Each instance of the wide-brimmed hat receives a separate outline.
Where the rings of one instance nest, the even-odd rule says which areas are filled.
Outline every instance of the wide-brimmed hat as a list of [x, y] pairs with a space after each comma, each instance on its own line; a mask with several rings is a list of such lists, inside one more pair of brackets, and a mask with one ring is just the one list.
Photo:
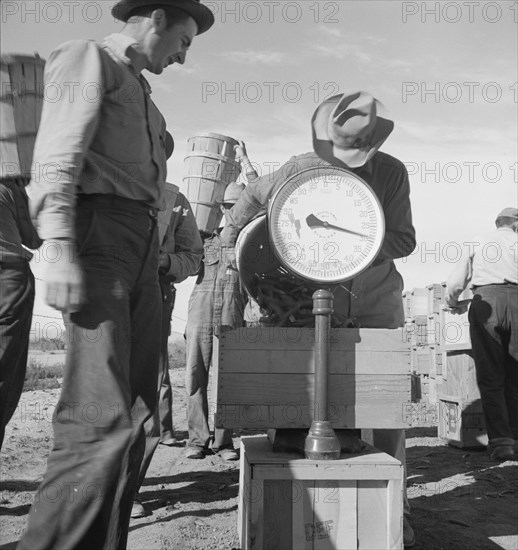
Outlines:
[[511, 218], [518, 220], [518, 209], [513, 207], [506, 207], [498, 214], [497, 219], [500, 218], [504, 217]]
[[197, 35], [201, 34], [209, 29], [214, 23], [214, 16], [211, 10], [206, 6], [201, 4], [199, 0], [121, 0], [112, 7], [112, 14], [115, 18], [125, 22], [129, 19], [130, 13], [136, 8], [143, 6], [172, 7], [182, 10], [191, 16], [197, 24], [198, 30]]
[[379, 102], [369, 93], [362, 91], [340, 94], [324, 101], [316, 110], [312, 119], [313, 145], [315, 153], [325, 160], [330, 160], [333, 156], [352, 168], [362, 166], [373, 156], [390, 134], [394, 127], [393, 121], [378, 116], [376, 107]]

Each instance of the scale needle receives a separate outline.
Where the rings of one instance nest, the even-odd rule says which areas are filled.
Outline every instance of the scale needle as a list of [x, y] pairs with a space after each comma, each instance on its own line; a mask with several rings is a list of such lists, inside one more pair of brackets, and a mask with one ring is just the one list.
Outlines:
[[311, 213], [306, 219], [307, 225], [311, 228], [321, 227], [329, 229], [333, 229], [355, 235], [360, 236], [368, 237], [368, 235], [351, 230], [331, 224], [329, 222], [321, 220]]

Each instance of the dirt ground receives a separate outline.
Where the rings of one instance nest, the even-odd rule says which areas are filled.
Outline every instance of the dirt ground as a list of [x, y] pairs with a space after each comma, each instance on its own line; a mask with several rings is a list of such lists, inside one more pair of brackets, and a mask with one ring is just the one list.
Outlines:
[[[518, 549], [518, 462], [494, 463], [483, 450], [459, 449], [442, 444], [435, 436], [436, 429], [422, 428], [407, 431], [408, 493], [412, 508], [411, 520], [416, 533], [416, 550], [431, 550]], [[159, 446], [141, 493], [142, 499], [151, 512], [150, 516], [130, 522], [128, 550], [231, 550], [240, 548], [237, 532], [239, 463], [227, 463], [213, 455], [201, 460], [183, 459], [186, 430], [183, 373], [182, 369], [173, 369], [171, 373], [174, 393], [174, 421], [181, 443], [176, 447]], [[52, 444], [52, 413], [59, 394], [57, 390], [25, 392], [15, 415], [8, 427], [3, 447], [0, 474], [0, 549], [13, 549], [23, 532], [34, 493], [44, 473], [46, 459]]]

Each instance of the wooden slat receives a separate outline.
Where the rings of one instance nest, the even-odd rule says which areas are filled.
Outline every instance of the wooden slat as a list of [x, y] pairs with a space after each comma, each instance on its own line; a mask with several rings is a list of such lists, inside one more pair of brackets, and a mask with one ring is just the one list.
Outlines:
[[[226, 373], [314, 373], [315, 354], [313, 349], [270, 349], [266, 347], [262, 349], [239, 349], [235, 350], [225, 347], [220, 350], [218, 361], [220, 371]], [[384, 373], [397, 374], [407, 374], [410, 370], [410, 351], [348, 351], [331, 349], [329, 357], [328, 372], [332, 374], [344, 373], [369, 374], [380, 374]]]
[[249, 461], [245, 452], [243, 443], [241, 440], [240, 447], [240, 461], [239, 484], [238, 513], [238, 524], [237, 526], [239, 539], [243, 548], [247, 547], [246, 542], [248, 535], [248, 524], [247, 515], [249, 512], [249, 497], [247, 484], [251, 478], [251, 473]]
[[[255, 479], [273, 479], [277, 480], [288, 479], [297, 479], [332, 480], [337, 479], [374, 480], [399, 478], [401, 475], [401, 469], [400, 465], [385, 465], [382, 469], [369, 463], [361, 464], [349, 464], [344, 463], [337, 464], [332, 468], [312, 465], [293, 465], [289, 468], [280, 468], [276, 465], [263, 465], [255, 474]], [[356, 470], [357, 467], [364, 468], [364, 470]]]
[[[400, 478], [401, 474], [401, 465], [399, 461], [367, 444], [362, 454], [345, 454], [338, 460], [327, 461], [322, 466], [322, 461], [306, 459], [296, 453], [279, 452], [273, 451], [272, 446], [266, 435], [247, 437], [242, 438], [242, 450], [246, 453], [249, 463], [254, 464], [254, 479], [333, 479], [333, 475], [337, 479], [364, 479], [355, 476], [374, 472], [373, 470], [383, 470], [384, 479]], [[279, 476], [273, 477], [267, 477], [274, 468], [280, 472]]]
[[[296, 429], [309, 428], [313, 419], [313, 407], [309, 405], [300, 406], [249, 405], [226, 403], [224, 405], [218, 404], [217, 414], [215, 415], [216, 426], [220, 428], [237, 429]], [[372, 428], [381, 429], [388, 429], [405, 428], [413, 426], [412, 416], [408, 414], [410, 403], [383, 403], [380, 407], [367, 404], [359, 405], [352, 405], [330, 406], [331, 413], [329, 418], [334, 429]]]
[[336, 480], [332, 481], [320, 481], [316, 480], [314, 488], [314, 502], [313, 506], [314, 526], [314, 550], [334, 550], [338, 548], [357, 548], [357, 481]]
[[455, 401], [473, 401], [480, 398], [480, 392], [477, 383], [475, 366], [473, 358], [469, 355], [461, 351], [459, 352], [448, 352], [446, 356], [446, 366], [444, 379], [442, 383], [438, 388], [438, 393], [448, 395], [455, 396]]
[[388, 543], [387, 548], [394, 550], [403, 550], [403, 478], [402, 476], [398, 479], [392, 479], [388, 481], [387, 488], [388, 516]]
[[249, 507], [250, 505], [250, 510], [248, 514], [249, 520], [248, 528], [249, 530], [248, 538], [249, 544], [248, 548], [259, 550], [263, 550], [263, 540], [264, 530], [263, 519], [264, 509], [262, 505], [262, 496], [264, 493], [263, 481], [253, 478], [249, 480], [250, 495]]
[[293, 496], [292, 519], [292, 539], [293, 549], [302, 550], [313, 550], [314, 546], [313, 525], [314, 520], [313, 515], [314, 487], [314, 480], [306, 480], [302, 481], [292, 481]]
[[274, 480], [270, 479], [263, 482], [264, 495], [263, 496], [263, 506], [264, 512], [263, 517], [264, 523], [263, 550], [275, 550], [292, 548], [292, 510], [293, 506], [292, 485], [292, 480]]
[[[220, 374], [219, 378], [216, 420], [218, 427], [263, 429], [284, 428], [308, 428], [313, 418], [313, 391], [314, 379], [313, 375], [272, 374], [268, 376], [257, 374]], [[367, 427], [372, 428], [404, 427], [409, 423], [404, 413], [406, 404], [411, 402], [411, 384], [410, 375], [331, 375], [329, 382], [328, 419], [334, 427], [353, 428]]]
[[[222, 346], [229, 349], [277, 349], [292, 349], [309, 350], [313, 348], [315, 331], [311, 328], [275, 327], [249, 327], [222, 331]], [[331, 349], [342, 350], [371, 351], [406, 351], [410, 348], [406, 342], [406, 337], [403, 329], [331, 329], [330, 334]]]
[[[226, 374], [220, 372], [218, 388], [218, 398], [222, 403], [287, 405], [292, 404], [298, 406], [312, 403], [314, 392], [314, 375], [274, 373], [268, 376], [257, 374]], [[332, 404], [347, 405], [387, 403], [393, 402], [400, 403], [410, 401], [410, 375], [368, 375], [338, 374], [329, 376], [328, 388], [329, 394], [328, 402]]]
[[363, 550], [385, 550], [388, 546], [388, 520], [389, 512], [387, 498], [387, 492], [388, 482], [385, 480], [362, 480], [358, 482], [358, 549]]

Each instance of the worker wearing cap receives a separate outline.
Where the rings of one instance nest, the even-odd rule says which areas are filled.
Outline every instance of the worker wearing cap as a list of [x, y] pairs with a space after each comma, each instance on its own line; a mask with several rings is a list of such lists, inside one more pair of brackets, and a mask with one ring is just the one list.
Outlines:
[[476, 237], [469, 244], [463, 257], [447, 280], [446, 303], [457, 313], [465, 312], [466, 307], [457, 307], [458, 297], [470, 282], [473, 295], [468, 314], [472, 349], [488, 437], [488, 450], [493, 460], [508, 460], [517, 457], [518, 425], [518, 208], [509, 207], [502, 210], [496, 218], [496, 230]]
[[[235, 328], [243, 326], [243, 314], [245, 306], [245, 297], [240, 284], [238, 273], [234, 266], [229, 266], [222, 254], [229, 251], [221, 248], [221, 227], [211, 234], [203, 233], [204, 253], [202, 268], [189, 300], [187, 322], [185, 331], [186, 345], [186, 381], [188, 430], [189, 436], [185, 456], [190, 459], [202, 459], [209, 453], [214, 452], [227, 461], [238, 460], [238, 454], [234, 449], [231, 429], [214, 428], [214, 435], [211, 441], [208, 413], [207, 391], [213, 347], [213, 339], [221, 326]], [[237, 201], [244, 189], [244, 184], [235, 182], [227, 186], [220, 208], [226, 217], [230, 209]], [[244, 167], [247, 160], [246, 151], [237, 157]]]
[[[415, 231], [412, 222], [408, 173], [402, 162], [395, 158], [378, 150], [393, 130], [393, 122], [376, 114], [378, 101], [367, 92], [359, 91], [337, 95], [327, 99], [317, 108], [312, 118], [313, 151], [295, 156], [273, 173], [251, 181], [227, 217], [228, 222], [221, 235], [225, 246], [233, 247], [240, 230], [264, 209], [275, 192], [289, 177], [309, 168], [335, 166], [350, 169], [368, 183], [380, 201], [385, 217], [385, 235], [381, 250], [371, 266], [359, 275], [334, 289], [333, 309], [353, 326], [369, 328], [398, 328], [404, 325], [404, 315], [402, 298], [403, 280], [396, 268], [393, 259], [408, 256], [416, 246]], [[374, 446], [400, 460], [405, 466], [405, 432], [400, 429], [373, 430]], [[415, 536], [407, 518], [410, 511], [405, 489], [404, 494], [404, 541], [406, 548], [415, 544]]]
[[40, 125], [34, 150], [33, 175], [28, 191], [32, 216], [37, 218], [40, 237], [61, 251], [56, 260], [45, 269], [43, 286], [46, 303], [64, 313], [67, 330], [67, 353], [61, 393], [53, 421], [54, 445], [47, 462], [47, 469], [31, 510], [27, 529], [17, 549], [121, 549], [126, 547], [130, 515], [145, 443], [144, 424], [156, 407], [160, 346], [161, 299], [158, 277], [159, 247], [156, 211], [163, 209], [167, 168], [165, 120], [151, 98], [151, 89], [142, 72], [161, 75], [170, 64], [184, 64], [189, 47], [196, 36], [208, 30], [215, 20], [211, 11], [197, 0], [120, 0], [112, 7], [112, 15], [125, 23], [120, 32], [109, 35], [101, 44], [90, 40], [71, 40], [55, 48], [45, 64], [45, 82], [64, 88], [72, 81], [80, 89], [95, 89], [94, 97], [76, 94], [72, 102], [64, 95], [59, 101], [44, 99]]

